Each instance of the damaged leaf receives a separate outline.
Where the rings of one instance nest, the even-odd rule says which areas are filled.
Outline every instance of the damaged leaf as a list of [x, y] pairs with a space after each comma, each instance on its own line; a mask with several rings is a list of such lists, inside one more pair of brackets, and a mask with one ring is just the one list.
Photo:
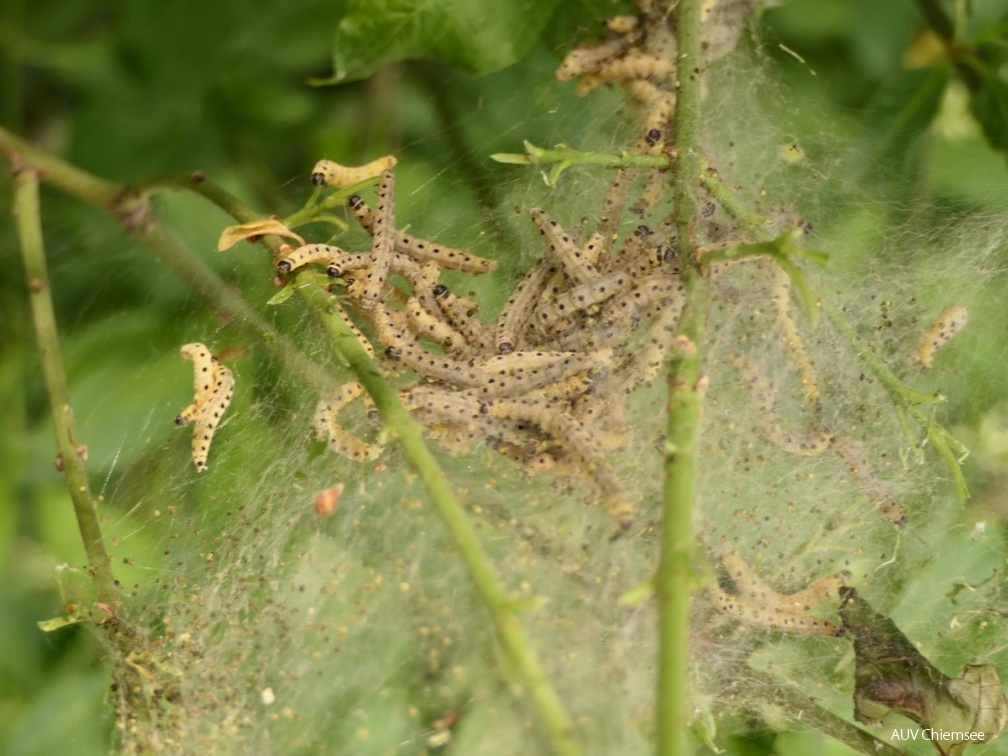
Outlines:
[[969, 743], [988, 743], [998, 737], [1008, 720], [1008, 703], [996, 670], [992, 665], [967, 665], [959, 678], [948, 678], [924, 657], [889, 618], [878, 613], [850, 587], [841, 590], [843, 602], [839, 612], [846, 632], [853, 637], [856, 659], [854, 705], [854, 717], [861, 722], [877, 726], [888, 714], [899, 714], [913, 720], [926, 730], [923, 739], [930, 740], [940, 754], [961, 754]]

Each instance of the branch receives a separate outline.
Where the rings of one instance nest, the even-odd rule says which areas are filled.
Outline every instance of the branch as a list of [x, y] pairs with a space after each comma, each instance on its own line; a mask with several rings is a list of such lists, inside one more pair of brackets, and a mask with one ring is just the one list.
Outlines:
[[708, 286], [694, 257], [691, 233], [697, 210], [695, 195], [701, 175], [700, 120], [701, 0], [680, 0], [677, 17], [677, 101], [674, 125], [674, 142], [679, 156], [672, 182], [677, 225], [686, 263], [683, 272], [687, 300], [679, 326], [678, 346], [668, 373], [668, 412], [666, 436], [664, 498], [661, 532], [661, 549], [655, 583], [659, 612], [659, 663], [656, 718], [658, 727], [656, 752], [662, 756], [676, 756], [689, 752], [688, 732], [692, 714], [689, 702], [689, 638], [690, 594], [695, 579], [692, 563], [696, 469], [704, 378], [702, 374], [703, 338], [707, 315]]
[[38, 188], [40, 179], [36, 168], [24, 168], [16, 171], [13, 177], [15, 214], [41, 363], [53, 419], [58, 451], [58, 464], [65, 474], [95, 593], [96, 603], [87, 608], [87, 617], [105, 629], [105, 636], [116, 650], [111, 672], [132, 714], [132, 737], [145, 753], [156, 740], [154, 733], [154, 718], [145, 695], [147, 682], [125, 660], [144, 651], [144, 641], [123, 614], [120, 587], [114, 576], [96, 513], [96, 503], [91, 493], [84, 464], [88, 449], [79, 441], [62, 359], [46, 263], [41, 225]]
[[97, 598], [114, 613], [121, 601], [121, 592], [112, 572], [110, 557], [105, 547], [96, 512], [96, 503], [91, 494], [84, 465], [88, 449], [79, 441], [66, 381], [46, 264], [40, 218], [37, 172], [32, 168], [16, 171], [14, 178], [14, 207], [42, 367], [55, 429], [58, 452], [58, 464], [65, 474]]

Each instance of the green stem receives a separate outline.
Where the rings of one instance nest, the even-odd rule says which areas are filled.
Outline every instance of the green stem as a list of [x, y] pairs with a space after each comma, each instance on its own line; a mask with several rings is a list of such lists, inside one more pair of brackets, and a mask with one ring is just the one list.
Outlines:
[[914, 390], [904, 384], [874, 352], [872, 348], [834, 308], [824, 303], [821, 308], [830, 321], [848, 340], [888, 393], [895, 406], [903, 409], [926, 431], [929, 441], [945, 463], [954, 482], [958, 499], [964, 504], [970, 495], [960, 463], [949, 444], [958, 443], [946, 428], [923, 412], [918, 405], [939, 402], [945, 399], [939, 394], [928, 394]]
[[65, 475], [95, 592], [96, 603], [87, 613], [95, 623], [103, 627], [107, 641], [116, 649], [112, 674], [125, 700], [131, 721], [131, 738], [139, 753], [153, 753], [154, 733], [154, 715], [146, 699], [147, 681], [126, 661], [144, 650], [144, 641], [124, 615], [120, 586], [114, 576], [96, 512], [97, 503], [91, 493], [84, 464], [87, 448], [79, 441], [62, 359], [47, 269], [41, 228], [37, 171], [24, 168], [14, 174], [14, 207], [40, 357], [54, 423], [59, 459]]
[[722, 182], [711, 165], [706, 163], [701, 183], [707, 191], [730, 215], [746, 224], [754, 233], [758, 239], [765, 241], [770, 239], [771, 235], [768, 229], [774, 224], [772, 220], [752, 212], [741, 203], [735, 195]]
[[110, 211], [114, 211], [121, 192], [120, 186], [103, 180], [47, 152], [36, 147], [0, 126], [0, 151], [8, 156], [14, 171], [29, 165], [36, 170], [42, 179], [92, 203], [101, 206]]
[[14, 207], [42, 367], [54, 423], [59, 457], [67, 482], [98, 601], [116, 611], [122, 598], [113, 574], [109, 555], [105, 547], [96, 512], [96, 503], [91, 494], [84, 465], [86, 447], [79, 442], [62, 360], [42, 237], [38, 190], [38, 175], [34, 169], [16, 171], [14, 178]]
[[572, 165], [590, 165], [609, 168], [619, 168], [632, 167], [656, 169], [669, 169], [674, 161], [668, 155], [639, 155], [626, 152], [610, 153], [577, 150], [564, 146], [553, 149], [540, 148], [525, 140], [525, 153], [497, 153], [490, 156], [494, 160], [501, 163], [527, 165], [560, 164], [566, 167]]
[[422, 429], [400, 402], [396, 393], [361, 346], [324, 287], [326, 280], [320, 273], [301, 272], [298, 276], [297, 291], [318, 315], [326, 332], [338, 353], [342, 355], [374, 401], [385, 423], [398, 440], [426, 488], [466, 565], [479, 594], [489, 610], [500, 643], [512, 662], [536, 705], [556, 752], [573, 755], [581, 753], [570, 716], [548, 678], [530, 639], [525, 633], [515, 610], [515, 604], [508, 595], [462, 506], [443, 471], [424, 441]]
[[892, 397], [904, 406], [932, 403], [944, 400], [940, 394], [929, 394], [917, 391], [905, 385], [874, 352], [872, 348], [846, 321], [832, 306], [823, 303], [822, 308], [828, 319], [848, 340], [855, 349], [858, 355], [869, 367]]
[[701, 4], [699, 0], [681, 0], [677, 9], [677, 98], [673, 143], [677, 146], [678, 160], [672, 182], [677, 225], [686, 263], [684, 274], [687, 300], [679, 328], [679, 343], [668, 374], [668, 411], [665, 454], [665, 474], [659, 563], [655, 584], [659, 613], [659, 661], [656, 716], [657, 722], [657, 753], [661, 756], [678, 756], [689, 752], [688, 732], [692, 714], [689, 704], [689, 640], [690, 594], [695, 581], [692, 564], [693, 540], [693, 510], [696, 497], [696, 475], [700, 419], [703, 400], [702, 375], [703, 338], [708, 308], [708, 285], [699, 270], [690, 236], [696, 216], [696, 194], [701, 171], [700, 128]]

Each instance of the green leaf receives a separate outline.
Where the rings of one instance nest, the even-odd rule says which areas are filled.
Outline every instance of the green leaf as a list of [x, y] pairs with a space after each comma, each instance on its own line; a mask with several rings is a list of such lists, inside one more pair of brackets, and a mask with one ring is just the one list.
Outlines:
[[364, 79], [386, 64], [409, 59], [435, 60], [457, 66], [476, 74], [484, 74], [504, 68], [520, 59], [539, 36], [555, 8], [557, 0], [501, 0], [491, 3], [473, 3], [466, 0], [430, 0], [420, 3], [410, 0], [351, 0], [347, 13], [337, 26], [333, 51], [333, 73], [328, 79], [313, 79], [312, 84], [323, 85]]
[[980, 77], [980, 85], [973, 91], [970, 101], [970, 109], [981, 125], [988, 143], [994, 148], [1002, 152], [1008, 152], [1008, 87], [996, 71], [974, 59], [972, 67]]
[[875, 143], [873, 149], [866, 149], [864, 154], [867, 159], [863, 165], [864, 172], [877, 170], [880, 163], [899, 163], [911, 152], [918, 139], [929, 126], [938, 110], [948, 78], [948, 65], [941, 65], [932, 67], [908, 70], [890, 77], [881, 85], [866, 109], [864, 119], [865, 127], [874, 134], [867, 138]]

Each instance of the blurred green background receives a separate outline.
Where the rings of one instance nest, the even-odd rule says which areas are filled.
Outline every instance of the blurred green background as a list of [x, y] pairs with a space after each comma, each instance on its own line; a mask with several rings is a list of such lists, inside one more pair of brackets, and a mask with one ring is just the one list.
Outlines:
[[[334, 34], [341, 27], [343, 55], [387, 48], [388, 32], [359, 23], [370, 9], [360, 1], [123, 3], [104, 0], [0, 0], [0, 124], [110, 181], [131, 182], [166, 173], [201, 170], [265, 212], [291, 213], [310, 195], [309, 168], [323, 155], [352, 165], [392, 151], [401, 163], [399, 211], [432, 235], [453, 228], [479, 251], [514, 240], [514, 214], [501, 210], [526, 180], [531, 191], [543, 191], [537, 175], [516, 179], [515, 169], [488, 160], [491, 153], [520, 151], [523, 138], [542, 146], [564, 141], [586, 148], [618, 145], [621, 126], [602, 122], [621, 101], [610, 91], [579, 100], [570, 87], [552, 82], [552, 73], [572, 42], [600, 34], [600, 20], [628, 6], [603, 0], [561, 0], [515, 18], [494, 19], [508, 29], [469, 58], [416, 60], [384, 67], [364, 80], [316, 88], [308, 80], [332, 75]], [[794, 142], [814, 160], [833, 164], [837, 195], [861, 194], [896, 225], [919, 222], [922, 235], [967, 214], [1002, 214], [1008, 202], [1001, 76], [1008, 2], [973, 2], [962, 45], [976, 51], [990, 77], [950, 58], [925, 30], [922, 7], [908, 0], [797, 0], [778, 3], [755, 14], [740, 44], [759, 72], [753, 89], [770, 88], [786, 101]], [[53, 566], [82, 563], [82, 552], [61, 477], [53, 468], [54, 444], [29, 318], [22, 269], [10, 222], [0, 223], [0, 392], [3, 456], [0, 479], [0, 738], [6, 754], [97, 753], [108, 749], [112, 728], [101, 649], [85, 627], [43, 634], [35, 622], [62, 613]], [[46, 240], [72, 395], [90, 452], [89, 469], [96, 492], [123, 486], [136, 465], [163, 450], [170, 432], [152, 421], [152, 408], [184, 406], [186, 382], [175, 353], [182, 341], [207, 330], [221, 332], [240, 348], [213, 312], [100, 212], [48, 189], [43, 194]], [[1003, 527], [1008, 381], [1002, 368], [1006, 337], [1002, 317], [981, 331], [990, 351], [975, 356], [957, 386], [948, 386], [953, 421], [975, 450], [967, 467], [978, 507], [996, 527]], [[204, 259], [257, 302], [272, 292], [260, 256], [249, 248], [218, 256], [214, 246], [225, 216], [188, 196], [161, 197], [157, 210]], [[816, 211], [830, 228], [856, 227], [861, 210], [849, 201]], [[738, 752], [767, 753], [774, 749], [772, 733], [734, 744]], [[368, 40], [363, 45], [338, 24], [348, 13]], [[420, 36], [417, 47], [388, 53], [419, 59], [430, 39]], [[515, 273], [527, 260], [499, 255], [505, 273]], [[110, 539], [134, 528], [125, 516], [110, 525]], [[262, 377], [274, 368], [251, 357], [249, 370]], [[185, 444], [172, 443], [173, 461], [185, 465]], [[951, 18], [968, 4], [937, 3]], [[461, 70], [456, 62], [480, 69], [509, 64], [485, 74]], [[10, 207], [10, 186], [2, 181], [0, 205]], [[161, 535], [148, 533], [152, 553]]]

